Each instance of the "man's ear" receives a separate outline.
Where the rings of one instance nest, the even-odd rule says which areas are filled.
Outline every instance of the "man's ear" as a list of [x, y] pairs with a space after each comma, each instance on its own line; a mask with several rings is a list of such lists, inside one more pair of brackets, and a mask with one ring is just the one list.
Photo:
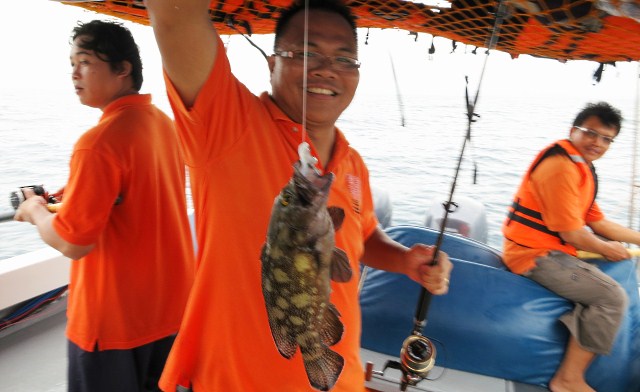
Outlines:
[[275, 66], [275, 55], [272, 55], [267, 57], [267, 60], [269, 68], [270, 74], [274, 72], [273, 71]]
[[117, 68], [116, 73], [120, 76], [127, 76], [131, 75], [133, 66], [132, 65], [129, 61], [121, 61]]

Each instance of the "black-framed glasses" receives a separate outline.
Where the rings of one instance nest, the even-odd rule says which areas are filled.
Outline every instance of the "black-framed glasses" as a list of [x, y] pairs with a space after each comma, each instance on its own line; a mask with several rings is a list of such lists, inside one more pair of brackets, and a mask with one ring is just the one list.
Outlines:
[[355, 71], [360, 67], [361, 63], [358, 59], [347, 56], [328, 56], [317, 52], [300, 50], [293, 50], [289, 51], [276, 51], [274, 55], [290, 59], [302, 65], [306, 57], [307, 65], [310, 68], [315, 68], [323, 65], [327, 60], [336, 69], [343, 71]]
[[614, 137], [606, 136], [601, 134], [594, 130], [587, 128], [579, 126], [574, 126], [574, 127], [582, 132], [584, 136], [591, 140], [601, 139], [604, 143], [608, 145], [614, 142]]

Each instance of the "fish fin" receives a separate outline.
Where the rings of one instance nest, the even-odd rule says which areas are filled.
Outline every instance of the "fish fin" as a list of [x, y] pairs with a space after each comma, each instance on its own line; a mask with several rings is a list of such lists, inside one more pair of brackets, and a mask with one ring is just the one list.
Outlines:
[[332, 256], [331, 267], [331, 279], [336, 282], [348, 282], [351, 278], [353, 273], [349, 263], [349, 259], [344, 251], [338, 248], [334, 248]]
[[[268, 319], [273, 339], [279, 353], [286, 359], [291, 359], [297, 350], [298, 344], [296, 341], [295, 337], [288, 329], [286, 325], [277, 319], [277, 315], [274, 310], [275, 306], [274, 304], [268, 305], [267, 308]], [[268, 300], [266, 301], [270, 302], [272, 301]]]
[[336, 231], [338, 231], [341, 227], [345, 217], [345, 214], [343, 209], [339, 207], [333, 206], [331, 206], [326, 208], [332, 220], [335, 232]]
[[290, 334], [282, 332], [283, 331], [277, 332], [279, 327], [283, 327], [279, 325], [274, 327], [270, 320], [272, 334], [275, 343], [278, 350], [283, 357], [287, 359], [291, 359], [295, 353], [299, 344], [295, 341], [295, 337]]
[[316, 389], [323, 391], [329, 391], [335, 384], [342, 371], [344, 364], [344, 360], [342, 356], [327, 347], [321, 347], [322, 352], [310, 358], [305, 357], [305, 353], [303, 353], [303, 357], [305, 368], [310, 384]]
[[278, 319], [280, 309], [277, 305], [275, 296], [272, 294], [273, 290], [273, 276], [269, 273], [270, 269], [271, 259], [265, 252], [266, 245], [263, 249], [261, 257], [262, 261], [262, 286], [269, 324], [273, 339], [276, 347], [282, 356], [289, 360], [295, 354], [298, 345], [293, 335], [289, 331], [281, 319]]
[[329, 307], [327, 309], [324, 313], [323, 327], [320, 332], [320, 336], [323, 343], [328, 346], [332, 346], [340, 341], [344, 332], [344, 326], [339, 319], [340, 314], [335, 305], [329, 303]]

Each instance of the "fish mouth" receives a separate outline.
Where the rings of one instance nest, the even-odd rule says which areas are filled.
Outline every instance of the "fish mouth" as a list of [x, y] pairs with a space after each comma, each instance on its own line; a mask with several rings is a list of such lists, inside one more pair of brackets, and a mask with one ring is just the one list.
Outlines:
[[313, 204], [314, 201], [326, 197], [330, 188], [334, 178], [334, 174], [330, 172], [324, 175], [318, 174], [316, 170], [312, 170], [306, 175], [302, 174], [300, 161], [297, 161], [294, 165], [294, 182], [296, 191], [300, 198], [300, 200], [303, 204], [308, 205]]

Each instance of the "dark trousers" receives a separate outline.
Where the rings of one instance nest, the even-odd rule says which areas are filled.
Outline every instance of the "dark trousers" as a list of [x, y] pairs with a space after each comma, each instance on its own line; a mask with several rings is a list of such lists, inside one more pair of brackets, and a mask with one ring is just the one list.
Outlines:
[[70, 341], [68, 343], [68, 392], [154, 392], [159, 391], [158, 382], [174, 340], [176, 336], [170, 336], [142, 346], [131, 349], [119, 350], [110, 350], [86, 352]]

